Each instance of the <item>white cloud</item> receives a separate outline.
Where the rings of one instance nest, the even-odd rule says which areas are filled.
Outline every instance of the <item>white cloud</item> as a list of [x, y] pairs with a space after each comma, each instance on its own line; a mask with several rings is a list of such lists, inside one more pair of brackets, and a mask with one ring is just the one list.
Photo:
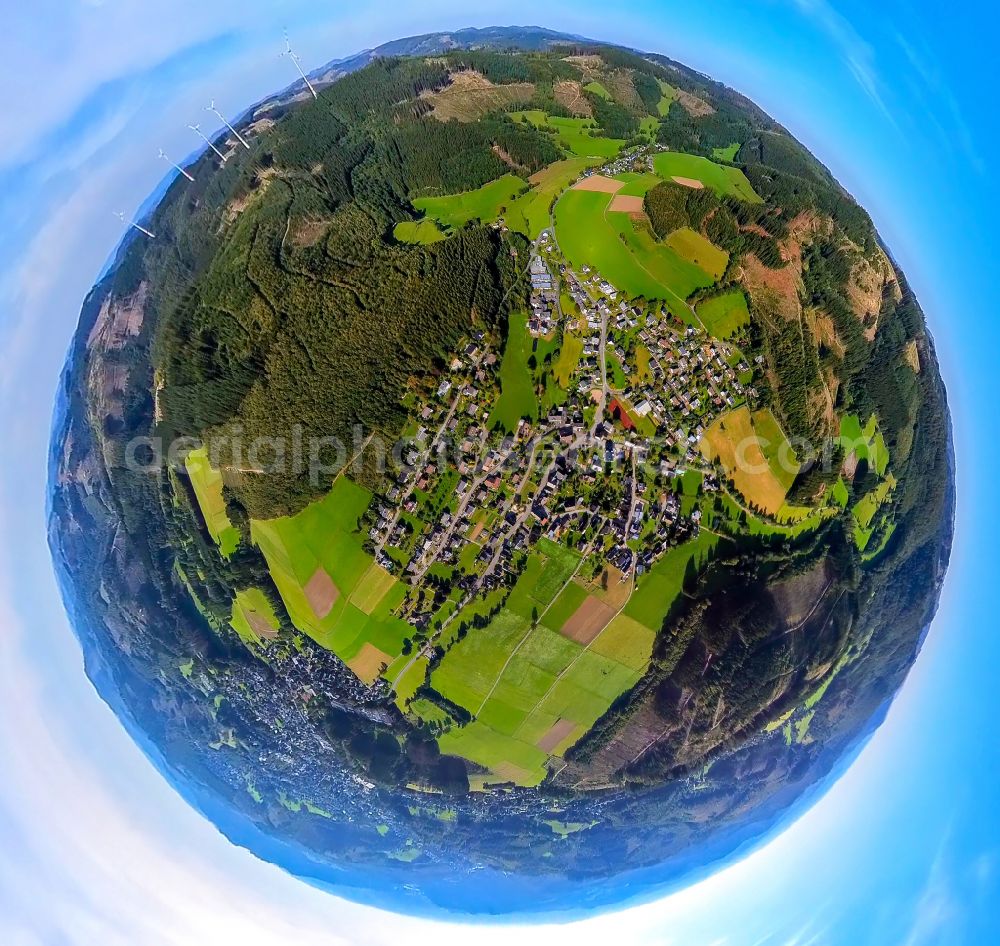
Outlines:
[[794, 6], [821, 29], [838, 47], [851, 74], [864, 92], [882, 114], [894, 127], [898, 127], [896, 118], [884, 100], [881, 80], [877, 71], [873, 46], [863, 38], [847, 18], [834, 8], [828, 0], [793, 0]]
[[[930, 118], [938, 131], [939, 138], [946, 147], [953, 149], [956, 143], [979, 174], [984, 175], [987, 170], [987, 164], [976, 145], [958, 100], [931, 54], [924, 49], [922, 43], [913, 35], [896, 30], [894, 39], [923, 86], [921, 97], [929, 103], [924, 116]], [[946, 120], [951, 128], [943, 127]]]

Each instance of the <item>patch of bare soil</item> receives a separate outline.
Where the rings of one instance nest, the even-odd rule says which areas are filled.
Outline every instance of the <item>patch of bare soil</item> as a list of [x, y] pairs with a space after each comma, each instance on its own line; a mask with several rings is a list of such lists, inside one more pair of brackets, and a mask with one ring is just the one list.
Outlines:
[[250, 135], [260, 135], [266, 132], [276, 124], [275, 120], [268, 118], [259, 118], [246, 127], [246, 133]]
[[634, 214], [644, 214], [644, 200], [642, 196], [628, 195], [624, 195], [616, 193], [609, 206], [609, 211], [623, 212]]
[[799, 292], [801, 284], [800, 268], [790, 263], [779, 269], [773, 269], [763, 264], [753, 253], [744, 256], [740, 268], [740, 277], [756, 303], [759, 311], [776, 313], [789, 320], [798, 319], [801, 313]]
[[87, 339], [87, 348], [93, 347], [98, 341], [102, 350], [119, 350], [124, 347], [128, 340], [139, 335], [143, 322], [145, 305], [148, 293], [148, 285], [144, 280], [132, 295], [119, 299], [106, 298]]
[[278, 632], [269, 622], [266, 616], [257, 611], [249, 610], [243, 610], [248, 623], [256, 636], [262, 640], [275, 640], [278, 636]]
[[704, 185], [702, 181], [681, 176], [673, 176], [672, 180], [676, 183], [685, 187], [699, 190], [704, 189]]
[[522, 172], [526, 170], [524, 166], [515, 161], [512, 155], [504, 149], [499, 144], [495, 143], [492, 146], [492, 151], [505, 163], [514, 170], [518, 172]]
[[329, 614], [340, 595], [339, 590], [327, 572], [320, 565], [303, 587], [304, 594], [311, 609], [317, 617], [321, 619]]
[[845, 352], [844, 346], [837, 333], [832, 319], [829, 314], [821, 310], [809, 308], [805, 312], [806, 320], [811, 329], [813, 336], [817, 342], [823, 344], [826, 348], [835, 353], [838, 358], [842, 358]]
[[604, 83], [614, 100], [628, 108], [633, 108], [644, 111], [643, 104], [635, 88], [631, 73], [625, 70], [617, 70], [605, 78]]
[[600, 56], [594, 55], [575, 55], [566, 57], [564, 61], [571, 63], [580, 69], [585, 81], [590, 81], [598, 76], [604, 70], [604, 63]]
[[591, 643], [601, 632], [615, 615], [615, 610], [594, 596], [585, 599], [560, 630], [563, 635], [585, 646]]
[[769, 590], [777, 610], [781, 614], [785, 629], [792, 628], [803, 623], [816, 609], [830, 585], [830, 579], [826, 562], [822, 561], [810, 570], [773, 584]]
[[274, 168], [267, 168], [258, 172], [254, 180], [254, 186], [245, 194], [230, 202], [223, 216], [223, 226], [233, 223], [243, 211], [247, 209], [256, 198], [265, 192], [271, 179], [278, 175], [278, 171]]
[[461, 122], [472, 122], [492, 111], [528, 101], [534, 93], [534, 84], [527, 82], [497, 85], [475, 70], [463, 70], [452, 74], [450, 84], [441, 90], [422, 93], [420, 97], [431, 105], [431, 115], [440, 121], [457, 120]]
[[915, 373], [920, 373], [921, 369], [921, 364], [918, 346], [915, 339], [909, 341], [906, 346], [904, 352], [904, 357], [907, 363]]
[[852, 451], [845, 459], [842, 468], [843, 475], [851, 482], [853, 482], [859, 461], [856, 451]]
[[575, 116], [589, 118], [593, 117], [593, 111], [590, 103], [584, 94], [581, 83], [573, 80], [562, 80], [555, 83], [553, 87], [553, 96], [558, 103], [567, 109]]
[[536, 744], [538, 748], [547, 753], [551, 754], [554, 749], [573, 732], [576, 724], [572, 720], [562, 719], [558, 719]]
[[614, 194], [624, 186], [624, 182], [620, 181], [598, 174], [594, 174], [583, 178], [574, 184], [571, 189], [587, 191], [594, 191]]
[[714, 107], [709, 103], [703, 99], [695, 95], [680, 89], [677, 89], [677, 100], [693, 118], [704, 117], [715, 113]]
[[315, 245], [324, 236], [331, 222], [327, 219], [301, 219], [294, 222], [290, 228], [288, 238], [290, 243], [299, 248], [303, 248]]
[[[776, 305], [776, 311], [788, 319], [800, 319], [802, 314], [800, 299], [803, 244], [817, 234], [829, 230], [829, 222], [810, 212], [803, 212], [790, 221], [786, 237], [779, 242], [779, 252], [786, 265], [776, 270], [764, 265], [754, 254], [747, 254], [743, 259], [741, 268], [743, 281], [752, 295], [756, 293], [760, 302], [770, 302]], [[762, 292], [768, 295], [766, 299], [761, 297]]]

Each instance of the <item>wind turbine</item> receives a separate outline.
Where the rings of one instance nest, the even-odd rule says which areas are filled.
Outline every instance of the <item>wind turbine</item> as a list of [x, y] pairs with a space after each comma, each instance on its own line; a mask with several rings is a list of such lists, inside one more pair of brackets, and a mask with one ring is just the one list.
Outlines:
[[190, 124], [186, 127], [195, 132], [198, 136], [204, 140], [220, 159], [223, 164], [226, 162], [227, 158], [200, 129], [200, 123]]
[[308, 78], [302, 69], [300, 62], [300, 58], [295, 54], [292, 48], [286, 30], [285, 34], [286, 50], [280, 55], [288, 56], [295, 65], [301, 77], [314, 99], [318, 98], [317, 92]]
[[124, 211], [113, 212], [121, 221], [129, 227], [138, 231], [150, 238], [155, 238], [155, 234], [149, 230], [135, 222], [127, 219]]
[[225, 117], [216, 107], [214, 98], [204, 110], [214, 113], [225, 125], [245, 149], [250, 150], [250, 146], [248, 143]]
[[194, 177], [185, 169], [178, 164], [171, 161], [167, 154], [161, 149], [159, 151], [159, 158], [164, 160], [173, 167], [189, 181], [194, 183]]

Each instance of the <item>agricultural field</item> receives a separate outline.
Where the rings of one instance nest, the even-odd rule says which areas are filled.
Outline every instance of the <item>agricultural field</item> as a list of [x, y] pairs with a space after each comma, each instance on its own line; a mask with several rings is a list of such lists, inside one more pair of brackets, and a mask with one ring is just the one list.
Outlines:
[[728, 339], [750, 323], [750, 318], [746, 298], [742, 291], [734, 290], [700, 301], [696, 307], [696, 312], [709, 333], [718, 339]]
[[413, 198], [412, 204], [416, 209], [424, 212], [427, 218], [447, 229], [457, 229], [474, 220], [489, 223], [495, 221], [513, 200], [527, 188], [522, 179], [512, 174], [507, 174], [474, 190], [443, 196]]
[[554, 378], [559, 387], [565, 390], [569, 388], [571, 376], [577, 367], [583, 352], [584, 344], [582, 337], [568, 331], [563, 334], [562, 343], [557, 357], [553, 363], [552, 372]]
[[717, 147], [713, 149], [713, 155], [716, 160], [729, 163], [733, 162], [741, 146], [739, 142], [734, 142], [729, 145], [724, 147]]
[[672, 232], [666, 239], [666, 245], [675, 251], [677, 255], [702, 269], [715, 281], [721, 278], [728, 264], [729, 254], [715, 245], [699, 233], [686, 226]]
[[697, 182], [702, 186], [712, 188], [719, 196], [732, 196], [753, 203], [762, 202], [741, 170], [737, 168], [720, 165], [707, 158], [680, 152], [669, 151], [656, 154], [653, 160], [655, 172], [665, 180], [680, 179], [679, 183]]
[[493, 780], [534, 786], [545, 777], [548, 758], [560, 756], [587, 732], [616, 698], [636, 683], [647, 668], [655, 639], [690, 569], [702, 566], [718, 539], [707, 532], [667, 553], [635, 587], [613, 570], [604, 584], [591, 584], [571, 577], [579, 562], [577, 553], [543, 539], [519, 578], [507, 602], [487, 627], [473, 630], [450, 649], [429, 680], [434, 690], [474, 715], [472, 723], [451, 729], [439, 739], [442, 752], [460, 755], [489, 769]]
[[583, 171], [600, 161], [596, 158], [573, 157], [556, 162], [529, 177], [530, 190], [516, 198], [510, 203], [504, 215], [507, 226], [531, 239], [535, 239], [550, 225], [550, 210], [553, 202]]
[[273, 640], [278, 636], [279, 623], [272, 606], [262, 590], [258, 588], [249, 588], [237, 591], [232, 606], [231, 625], [242, 640], [249, 644], [259, 645], [266, 640]]
[[526, 121], [538, 127], [546, 127], [553, 130], [560, 146], [572, 155], [607, 159], [615, 157], [624, 145], [624, 140], [607, 138], [593, 133], [597, 123], [591, 118], [567, 118], [549, 115], [541, 110], [529, 110], [509, 113], [514, 121]]
[[616, 180], [623, 182], [623, 186], [616, 193], [625, 196], [643, 196], [654, 187], [661, 183], [662, 179], [653, 173], [624, 172], [614, 176]]
[[526, 313], [514, 313], [508, 320], [508, 335], [500, 369], [500, 382], [501, 392], [489, 416], [488, 423], [491, 428], [499, 427], [510, 432], [515, 431], [522, 416], [533, 420], [537, 417], [539, 407], [535, 391], [532, 371], [528, 365], [528, 361], [532, 354], [532, 338], [528, 331]]
[[366, 683], [372, 683], [400, 654], [404, 640], [413, 631], [407, 623], [393, 614], [405, 595], [405, 587], [373, 561], [363, 548], [363, 537], [358, 528], [358, 521], [370, 502], [371, 493], [344, 476], [338, 478], [327, 496], [313, 503], [294, 516], [251, 522], [251, 537], [263, 555], [295, 627], [336, 654]]
[[426, 217], [416, 221], [400, 221], [393, 230], [394, 237], [401, 242], [426, 245], [445, 239], [446, 235], [432, 219]]
[[635, 221], [629, 214], [609, 212], [613, 194], [575, 188], [565, 192], [555, 207], [556, 235], [561, 249], [574, 267], [593, 266], [608, 280], [628, 295], [667, 300], [686, 310], [685, 300], [695, 289], [711, 285], [714, 280], [704, 270], [679, 256], [673, 249], [657, 242], [647, 227]]
[[771, 412], [758, 412], [752, 416], [745, 404], [716, 419], [705, 432], [700, 445], [703, 455], [712, 462], [718, 462], [748, 503], [769, 515], [776, 516], [783, 508], [786, 496], [797, 471], [797, 462], [794, 471], [782, 469], [781, 456], [794, 457], [783, 432]]
[[185, 468], [196, 497], [208, 533], [218, 546], [221, 554], [227, 558], [236, 550], [240, 541], [240, 532], [231, 522], [228, 516], [223, 491], [223, 480], [221, 472], [213, 468], [208, 457], [207, 449], [203, 447], [189, 452], [185, 459]]
[[798, 473], [800, 463], [785, 435], [780, 424], [770, 409], [754, 411], [753, 418], [754, 429], [760, 441], [761, 449], [775, 477], [779, 481], [786, 491], [790, 490]]

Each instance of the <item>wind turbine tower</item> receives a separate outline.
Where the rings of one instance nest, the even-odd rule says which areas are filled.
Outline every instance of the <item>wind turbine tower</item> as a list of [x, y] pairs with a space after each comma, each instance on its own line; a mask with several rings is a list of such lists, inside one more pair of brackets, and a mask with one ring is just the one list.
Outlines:
[[225, 125], [245, 149], [250, 150], [250, 146], [248, 143], [225, 117], [216, 107], [214, 98], [205, 110], [214, 113]]
[[127, 219], [124, 211], [119, 211], [114, 213], [121, 221], [129, 227], [138, 231], [150, 238], [155, 238], [155, 234], [149, 230], [135, 222]]
[[166, 161], [189, 181], [194, 183], [194, 177], [185, 169], [178, 164], [171, 161], [167, 154], [161, 149], [159, 151], [159, 158]]
[[220, 159], [223, 164], [226, 162], [227, 158], [200, 129], [200, 124], [196, 123], [197, 124], [189, 124], [187, 127], [198, 135], [215, 153]]
[[286, 48], [285, 52], [280, 55], [284, 56], [288, 56], [295, 65], [301, 77], [314, 99], [318, 98], [317, 92], [308, 78], [302, 69], [299, 57], [295, 54], [290, 44], [287, 32], [285, 34]]

